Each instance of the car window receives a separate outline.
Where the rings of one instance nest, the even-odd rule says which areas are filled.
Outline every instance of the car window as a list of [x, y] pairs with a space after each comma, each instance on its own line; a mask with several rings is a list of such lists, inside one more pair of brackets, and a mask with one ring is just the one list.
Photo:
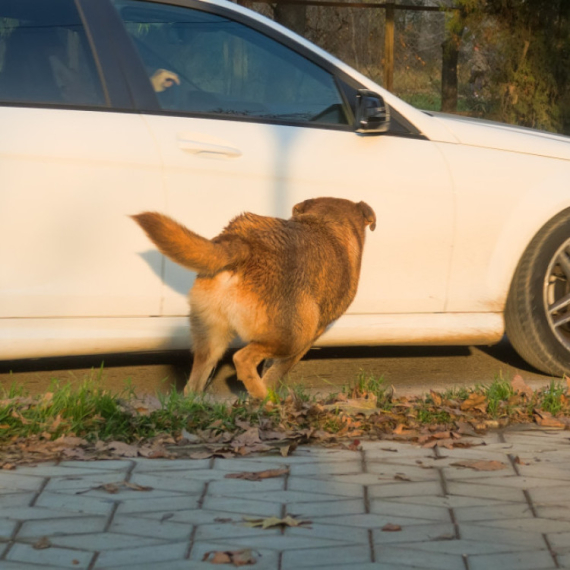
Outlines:
[[136, 0], [112, 0], [115, 5], [142, 60], [162, 109], [195, 113], [213, 113], [221, 115], [280, 120], [288, 122], [315, 122], [333, 124], [348, 124], [344, 103], [332, 75], [304, 57], [278, 42], [242, 24], [220, 16], [192, 9], [147, 3]]
[[50, 103], [54, 104], [98, 106], [105, 105], [105, 99], [83, 26], [73, 0], [0, 0], [0, 102]]

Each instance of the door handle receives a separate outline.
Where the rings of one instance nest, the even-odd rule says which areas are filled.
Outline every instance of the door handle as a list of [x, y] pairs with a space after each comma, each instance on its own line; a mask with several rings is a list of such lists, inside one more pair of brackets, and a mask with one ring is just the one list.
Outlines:
[[202, 141], [183, 138], [178, 138], [179, 147], [183, 150], [198, 155], [203, 153], [210, 155], [219, 155], [234, 158], [240, 157], [243, 153], [238, 149], [233, 147], [210, 143]]

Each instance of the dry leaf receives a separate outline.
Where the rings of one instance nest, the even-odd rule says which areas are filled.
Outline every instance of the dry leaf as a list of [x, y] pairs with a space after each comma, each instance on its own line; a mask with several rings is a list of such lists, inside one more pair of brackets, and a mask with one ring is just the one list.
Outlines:
[[33, 544], [33, 548], [38, 550], [50, 548], [52, 545], [51, 541], [45, 536], [41, 538], [38, 541]]
[[453, 466], [469, 468], [473, 469], [477, 471], [492, 471], [506, 469], [507, 465], [499, 461], [493, 460], [465, 460], [449, 464]]
[[511, 381], [511, 385], [514, 390], [515, 394], [521, 394], [529, 398], [531, 398], [533, 394], [533, 389], [525, 383], [521, 375], [515, 375]]
[[404, 481], [411, 481], [411, 479], [405, 475], [403, 474], [397, 473], [394, 477], [395, 480]]
[[106, 449], [112, 451], [114, 455], [125, 457], [138, 457], [138, 449], [136, 446], [130, 445], [120, 441], [113, 441], [106, 444]]
[[382, 527], [381, 530], [385, 532], [395, 532], [403, 530], [401, 529], [403, 528], [399, 525], [390, 523], [388, 523]]
[[487, 399], [485, 395], [475, 393], [471, 393], [467, 399], [463, 401], [460, 407], [461, 411], [465, 411], [473, 409], [477, 409], [483, 412], [486, 412], [487, 403]]
[[562, 429], [566, 428], [567, 424], [563, 421], [559, 419], [554, 417], [548, 412], [541, 410], [534, 410], [534, 418], [537, 424], [543, 427], [548, 427], [553, 428]]
[[255, 472], [248, 472], [230, 473], [225, 475], [225, 478], [242, 479], [250, 481], [259, 481], [263, 479], [279, 477], [279, 476], [289, 474], [289, 467], [284, 468], [267, 470]]
[[243, 550], [229, 551], [211, 551], [204, 554], [202, 561], [206, 561], [212, 564], [231, 564], [236, 567], [255, 564], [256, 560], [251, 550], [249, 549], [241, 549]]
[[244, 517], [245, 525], [254, 528], [260, 528], [265, 529], [277, 527], [298, 527], [308, 525], [312, 523], [312, 521], [298, 520], [289, 515], [284, 518], [272, 517], [261, 519], [256, 519], [248, 517]]
[[291, 455], [296, 449], [299, 445], [296, 443], [291, 443], [290, 445], [284, 446], [280, 448], [280, 453], [283, 457], [287, 457]]
[[430, 395], [434, 404], [439, 407], [442, 403], [442, 399], [441, 395], [436, 392], [432, 390], [430, 390]]

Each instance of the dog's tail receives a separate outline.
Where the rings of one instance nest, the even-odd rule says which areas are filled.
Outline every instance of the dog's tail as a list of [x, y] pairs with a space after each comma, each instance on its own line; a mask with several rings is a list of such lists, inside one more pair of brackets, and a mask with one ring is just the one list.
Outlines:
[[247, 258], [249, 251], [247, 244], [240, 239], [228, 241], [218, 238], [209, 240], [199, 235], [180, 224], [168, 216], [155, 212], [145, 212], [140, 214], [131, 216], [142, 228], [157, 247], [159, 251], [176, 263], [205, 275], [213, 275], [222, 270], [237, 266]]

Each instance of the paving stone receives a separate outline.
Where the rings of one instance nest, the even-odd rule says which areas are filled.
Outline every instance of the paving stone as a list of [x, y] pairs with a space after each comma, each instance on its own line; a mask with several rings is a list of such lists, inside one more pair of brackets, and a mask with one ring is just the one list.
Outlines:
[[[323, 548], [327, 549], [338, 546], [340, 541], [334, 540], [317, 538], [308, 534], [306, 536], [294, 535], [296, 536], [278, 534], [273, 536], [266, 535], [236, 539], [231, 538], [231, 544], [238, 546], [239, 548], [264, 549], [278, 551], [282, 551], [317, 548]], [[226, 550], [228, 539], [217, 541], [218, 549]], [[348, 540], [344, 542], [348, 545]]]
[[484, 524], [489, 527], [500, 528], [530, 532], [551, 533], [562, 532], [566, 532], [570, 531], [570, 522], [559, 521], [555, 520], [535, 518], [518, 518], [519, 519], [477, 521], [475, 524]]
[[369, 545], [369, 535], [367, 529], [355, 527], [344, 527], [332, 525], [326, 525], [319, 522], [321, 521], [314, 520], [308, 526], [285, 528], [284, 532], [285, 536], [304, 536], [314, 537], [358, 544]]
[[2, 517], [8, 519], [22, 521], [30, 520], [53, 519], [60, 518], [81, 517], [83, 513], [71, 512], [67, 510], [35, 507], [18, 507], [2, 509], [1, 514]]
[[441, 522], [452, 522], [450, 516], [449, 509], [440, 507], [421, 505], [409, 505], [401, 503], [396, 503], [379, 499], [374, 499], [370, 501], [370, 512], [380, 515], [389, 516], [400, 516], [415, 519], [420, 519]]
[[60, 569], [67, 568], [86, 569], [89, 565], [94, 555], [93, 553], [55, 547], [37, 550], [30, 544], [15, 543], [8, 553], [6, 559], [10, 561], [32, 564], [36, 564], [43, 567], [44, 564], [54, 566]]
[[362, 441], [361, 446], [365, 453], [366, 460], [375, 459], [377, 460], [390, 459], [394, 457], [411, 456], [415, 458], [431, 457], [435, 457], [434, 449], [424, 448], [417, 445], [408, 443], [402, 443], [395, 441]]
[[280, 502], [274, 502], [253, 500], [245, 498], [225, 497], [214, 497], [206, 496], [203, 503], [203, 508], [207, 510], [217, 510], [227, 512], [232, 512], [240, 514], [264, 517], [276, 516], [280, 516], [282, 508]]
[[424, 482], [404, 482], [379, 485], [373, 485], [368, 487], [368, 494], [369, 498], [382, 498], [419, 495], [421, 496], [426, 495], [444, 495], [440, 481], [426, 481]]
[[[522, 489], [501, 486], [476, 483], [470, 480], [468, 481], [448, 481], [447, 486], [448, 494], [472, 497], [501, 500], [502, 501], [527, 502]], [[509, 479], [515, 479], [514, 477]]]
[[161, 490], [174, 491], [186, 494], [199, 495], [203, 493], [204, 489], [204, 483], [201, 481], [195, 481], [184, 478], [162, 477], [160, 475], [148, 474], [135, 474], [130, 478], [130, 482], [136, 484], [147, 487], [150, 487], [154, 490]]
[[170, 520], [160, 521], [149, 519], [145, 519], [138, 517], [119, 515], [114, 516], [113, 522], [109, 529], [110, 532], [145, 537], [157, 538], [165, 540], [177, 541], [188, 540], [192, 532], [192, 525], [185, 523], [181, 523], [171, 522]]
[[109, 472], [101, 470], [94, 470], [92, 474], [84, 475], [72, 475], [53, 478], [48, 482], [45, 488], [48, 491], [75, 494], [78, 492], [86, 492], [102, 485], [109, 483], [117, 483], [124, 480], [124, 473]]
[[346, 499], [344, 500], [338, 500], [334, 501], [310, 503], [306, 502], [302, 503], [291, 503], [286, 505], [286, 512], [289, 514], [295, 514], [307, 518], [344, 515], [363, 514], [367, 511], [363, 500], [359, 499]]
[[[22, 562], [13, 562], [5, 560], [0, 560], [0, 570], [39, 570], [40, 567], [43, 570], [61, 570], [59, 567], [50, 565], [42, 564], [41, 567], [34, 564], [29, 564]], [[1, 554], [1, 548], [0, 551]]]
[[562, 554], [557, 557], [558, 563], [560, 568], [570, 568], [570, 554]]
[[[463, 540], [464, 539], [455, 539], [451, 540], [445, 540], [418, 542], [406, 544], [405, 547], [428, 552], [436, 552], [461, 555], [473, 555], [499, 553], [510, 553], [516, 551], [524, 551], [533, 550], [534, 546], [525, 545], [503, 544], [495, 542]], [[398, 545], [402, 547], [405, 545]]]
[[50, 536], [49, 540], [56, 546], [71, 548], [90, 551], [101, 551], [121, 549], [126, 549], [163, 544], [170, 541], [161, 540], [157, 538], [150, 538], [146, 536], [132, 536], [110, 532], [81, 534], [70, 536]]
[[[85, 462], [84, 465], [90, 469], [95, 471], [97, 470], [121, 472], [127, 471], [133, 467], [134, 459], [126, 460], [116, 459], [118, 460], [98, 460]], [[78, 463], [77, 461], [62, 461], [58, 466], [65, 467], [77, 467]], [[151, 460], [155, 462], [159, 460]]]
[[277, 491], [283, 491], [285, 487], [285, 477], [282, 476], [274, 478], [269, 478], [258, 481], [249, 481], [241, 479], [224, 479], [217, 481], [211, 482], [208, 487], [208, 494], [211, 496], [219, 495], [220, 496], [229, 496], [256, 493], [267, 495]]
[[376, 474], [378, 478], [377, 483], [384, 481], [393, 483], [397, 475], [406, 477], [412, 481], [431, 481], [435, 480], [439, 481], [439, 474], [438, 470], [434, 468], [430, 469], [424, 469], [415, 465], [408, 465], [369, 462], [366, 467], [368, 473]]
[[570, 502], [570, 485], [566, 485], [564, 486], [552, 487], [536, 488], [530, 489], [529, 492], [533, 505], [538, 505], [543, 506], [550, 505], [555, 506], [565, 502]]
[[499, 506], [492, 506], [460, 507], [454, 509], [454, 515], [457, 521], [461, 522], [468, 521], [485, 521], [520, 518], [532, 518], [533, 514], [529, 505], [524, 503], [517, 503], [513, 504], [503, 504]]
[[362, 464], [360, 460], [354, 460], [349, 461], [323, 462], [296, 464], [290, 466], [290, 474], [293, 476], [320, 477], [329, 477], [333, 475], [346, 474], [356, 474], [361, 472]]
[[[334, 481], [349, 484], [361, 486], [380, 485], [383, 481], [377, 473], [371, 473], [367, 472], [365, 473], [357, 473], [345, 475], [338, 475], [334, 476]], [[313, 478], [310, 480], [316, 481], [318, 485], [323, 485], [323, 482], [333, 481], [329, 474], [322, 478]], [[291, 479], [295, 479], [297, 477], [291, 477]]]
[[545, 542], [542, 533], [499, 528], [469, 523], [458, 523], [459, 534], [463, 540], [468, 540], [495, 543], [521, 545], [532, 547], [539, 550], [545, 548]]
[[[369, 513], [364, 514], [348, 515], [329, 515], [322, 517], [312, 517], [312, 520], [320, 524], [331, 525], [335, 525], [343, 527], [357, 527], [367, 529], [377, 529], [382, 527], [388, 523], [397, 524], [403, 527], [428, 523], [430, 519], [423, 519], [413, 518], [397, 515], [385, 515]], [[451, 518], [448, 515], [448, 520]]]
[[559, 533], [548, 533], [547, 538], [551, 547], [552, 547], [555, 552], [559, 553], [566, 552], [570, 553], [570, 532], [563, 532]]
[[220, 458], [216, 458], [212, 469], [227, 473], [234, 472], [243, 472], [260, 471], [268, 469], [276, 469], [284, 467], [282, 462], [275, 461], [273, 457], [264, 457], [260, 459], [256, 458], [235, 458], [230, 459]]
[[150, 471], [144, 473], [147, 474], [153, 474], [164, 478], [188, 479], [194, 481], [209, 482], [223, 480], [230, 471], [227, 471], [219, 469], [196, 469], [194, 470], [183, 471], [177, 470], [167, 470], [157, 473]]
[[[238, 496], [242, 499], [246, 500], [251, 499], [259, 501], [279, 502], [280, 503], [327, 502], [334, 501], [338, 498], [334, 495], [285, 490], [284, 490], [282, 491], [276, 491], [249, 493], [240, 493]], [[207, 495], [210, 495], [209, 490]]]
[[218, 541], [222, 539], [227, 539], [229, 540], [259, 536], [272, 536], [281, 534], [281, 530], [277, 528], [259, 529], [261, 528], [252, 528], [244, 525], [243, 517], [239, 517], [233, 522], [210, 524], [203, 524], [198, 527], [194, 539], [197, 541]]
[[7, 540], [11, 538], [16, 527], [18, 523], [15, 521], [0, 519], [0, 540], [2, 539]]
[[554, 566], [554, 561], [547, 550], [542, 551], [491, 554], [468, 557], [470, 570], [538, 570], [550, 568]]
[[481, 485], [487, 485], [501, 487], [507, 487], [511, 489], [519, 489], [530, 490], [534, 488], [542, 488], [568, 486], [564, 481], [534, 477], [510, 476], [496, 477], [481, 479], [465, 479], [462, 481], [467, 482], [471, 481]]
[[144, 564], [155, 563], [155, 568], [161, 568], [157, 565], [161, 563], [163, 568], [169, 568], [170, 561], [181, 560], [183, 559], [188, 549], [188, 541], [182, 542], [172, 542], [162, 545], [156, 545], [104, 551], [100, 553], [94, 566], [95, 569], [99, 569], [116, 566], [125, 565], [129, 565], [133, 568], [138, 568], [138, 564]]
[[453, 524], [449, 523], [432, 523], [430, 524], [422, 524], [403, 526], [401, 531], [393, 532], [382, 531], [380, 527], [373, 529], [373, 540], [375, 544], [383, 545], [395, 543], [405, 543], [444, 540], [450, 540], [455, 538], [455, 528]]
[[[16, 472], [21, 475], [28, 475], [37, 476], [41, 472], [41, 477], [74, 477], [79, 476], [92, 475], [94, 471], [90, 466], [90, 462], [77, 462], [73, 463], [67, 462], [64, 464], [55, 464], [51, 463], [41, 464], [33, 467], [25, 466], [18, 466]], [[117, 470], [114, 470], [109, 467], [105, 472], [114, 472]], [[95, 473], [102, 471], [101, 467]]]
[[44, 491], [38, 498], [33, 508], [43, 507], [44, 508], [74, 512], [78, 514], [89, 514], [110, 515], [116, 502], [110, 498], [114, 495], [100, 494], [103, 496], [98, 496], [72, 495], [60, 493], [52, 493]]
[[457, 555], [438, 553], [430, 553], [429, 556], [424, 552], [407, 548], [395, 547], [392, 545], [389, 546], [375, 547], [375, 557], [376, 561], [386, 564], [386, 563], [405, 564], [418, 567], [423, 569], [446, 570], [465, 570], [465, 565], [462, 555]]
[[[172, 494], [167, 496], [150, 498], [144, 498], [129, 500], [120, 503], [116, 513], [121, 514], [153, 512], [160, 510], [169, 511], [185, 510], [197, 508], [200, 498], [198, 495], [188, 496]], [[139, 493], [142, 495], [147, 495], [147, 493]]]
[[470, 468], [450, 466], [442, 467], [441, 471], [447, 481], [460, 480], [481, 480], [480, 483], [484, 485], [486, 479], [497, 478], [497, 473], [501, 473], [505, 477], [510, 476], [516, 478], [517, 474], [508, 460], [502, 462], [506, 465], [506, 469], [499, 471], [477, 471]]
[[556, 464], [540, 462], [532, 465], [517, 465], [520, 474], [525, 477], [531, 477], [553, 479], [561, 481], [570, 481], [570, 462]]
[[[421, 505], [438, 506], [448, 508], [454, 508], [478, 506], [496, 506], [514, 504], [511, 502], [507, 502], [500, 500], [492, 499], [484, 497], [450, 496], [416, 496], [412, 497], [403, 497], [389, 498], [383, 499], [387, 502]], [[524, 504], [527, 504], [525, 499]]]
[[335, 567], [353, 568], [353, 565], [360, 563], [366, 563], [371, 561], [370, 549], [368, 545], [359, 545], [357, 546], [345, 546], [329, 548], [305, 548], [298, 550], [287, 551], [283, 553], [281, 566], [282, 570], [295, 570], [303, 568]]
[[331, 495], [339, 497], [345, 497], [364, 498], [364, 490], [363, 485], [343, 481], [339, 482], [337, 477], [334, 481], [328, 480], [325, 482], [315, 479], [293, 476], [288, 479], [287, 486], [288, 490], [293, 491], [299, 491], [307, 493], [315, 493]]
[[0, 470], [0, 494], [8, 493], [12, 494], [18, 491], [37, 491], [41, 488], [45, 481], [44, 477], [37, 475], [33, 476], [29, 475], [20, 475], [13, 471], [11, 472]]
[[147, 472], [160, 473], [172, 471], [179, 471], [183, 472], [201, 469], [207, 469], [210, 467], [211, 459], [195, 460], [181, 459], [177, 460], [163, 459], [153, 459], [151, 460], [134, 458], [135, 466], [133, 473], [143, 473]]
[[565, 521], [570, 522], [570, 504], [567, 503], [564, 505], [546, 507], [542, 507], [534, 505], [536, 514], [539, 518], [544, 518]]
[[235, 522], [242, 521], [242, 516], [236, 512], [212, 511], [196, 508], [194, 509], [186, 509], [178, 511], [164, 511], [160, 510], [144, 513], [137, 513], [136, 516], [140, 518], [147, 518], [157, 520], [168, 520], [172, 522], [182, 522], [195, 525], [212, 524], [219, 522], [215, 519], [230, 519]]
[[[164, 564], [164, 570], [212, 570], [212, 563], [203, 562], [190, 562], [187, 560], [170, 560]], [[148, 564], [140, 563], [135, 566], [130, 564], [122, 565], [105, 566], [104, 568], [110, 570], [162, 570], [162, 567], [153, 562]], [[97, 570], [102, 570], [102, 567], [96, 566]], [[1, 565], [0, 570], [2, 570]]]
[[4, 508], [15, 507], [23, 507], [28, 506], [31, 502], [36, 496], [37, 492], [20, 492], [16, 493], [12, 493], [0, 494], [0, 514]]
[[17, 539], [28, 538], [32, 538], [65, 534], [71, 535], [76, 534], [99, 532], [103, 531], [107, 522], [107, 517], [91, 516], [52, 519], [29, 521], [23, 523], [17, 535]]

